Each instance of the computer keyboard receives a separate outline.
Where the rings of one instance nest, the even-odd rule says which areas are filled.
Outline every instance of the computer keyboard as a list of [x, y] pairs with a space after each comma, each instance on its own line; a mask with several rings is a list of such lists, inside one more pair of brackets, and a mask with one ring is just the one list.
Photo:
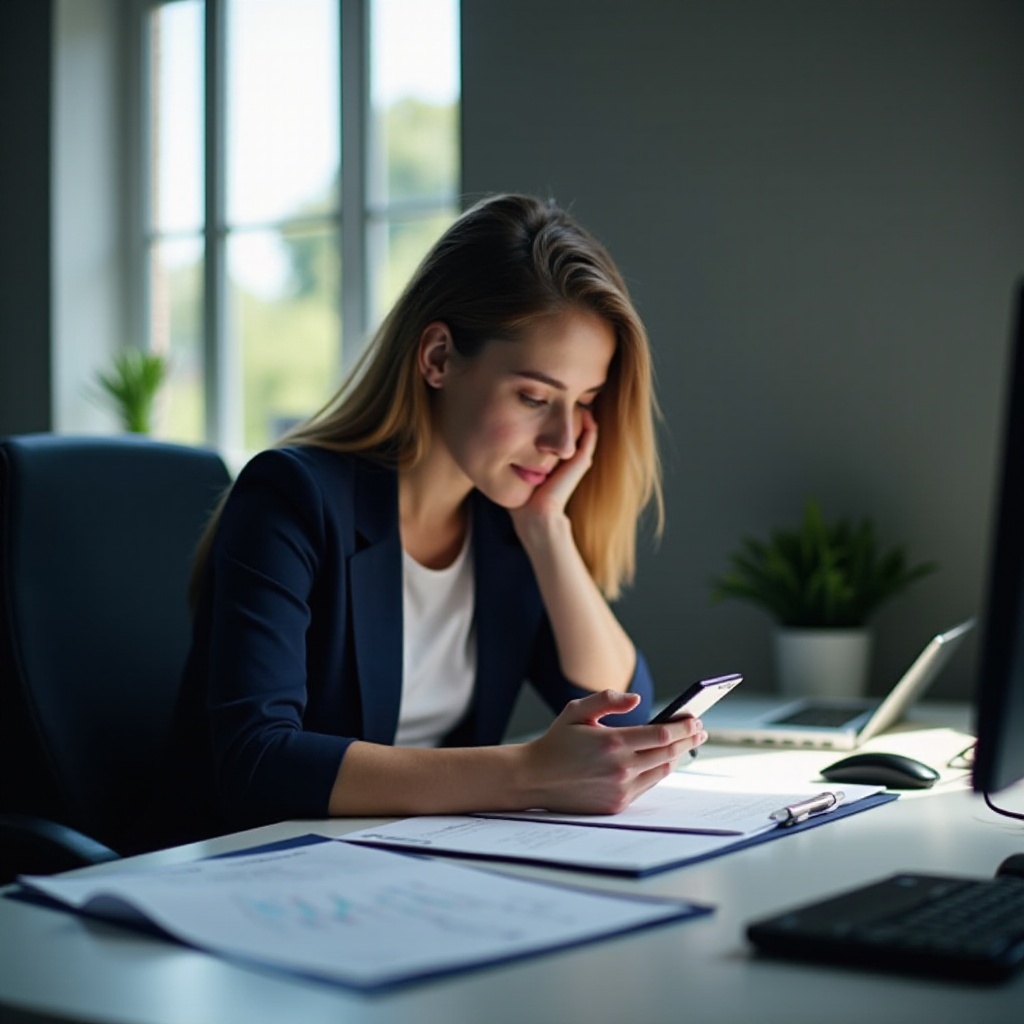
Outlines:
[[1024, 877], [1004, 876], [982, 880], [917, 874], [898, 874], [748, 925], [747, 936], [761, 952], [772, 955], [983, 981], [1003, 980], [1024, 967]]
[[771, 724], [786, 725], [794, 725], [825, 728], [841, 728], [851, 721], [864, 717], [864, 709], [841, 708], [820, 706], [808, 706], [786, 716], [773, 720]]

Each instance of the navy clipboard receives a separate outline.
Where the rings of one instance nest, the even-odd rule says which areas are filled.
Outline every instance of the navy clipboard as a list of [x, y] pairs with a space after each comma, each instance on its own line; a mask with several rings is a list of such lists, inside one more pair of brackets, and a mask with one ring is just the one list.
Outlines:
[[753, 836], [739, 838], [734, 843], [718, 848], [714, 852], [684, 859], [646, 871], [628, 873], [633, 877], [641, 877], [694, 864], [720, 856], [827, 825], [836, 821], [897, 800], [900, 794], [884, 792], [876, 794], [849, 804], [843, 804], [825, 813], [813, 815], [801, 822], [791, 825], [780, 825], [773, 829]]
[[801, 822], [791, 825], [781, 825], [774, 829], [754, 836], [741, 838], [737, 842], [721, 848], [709, 854], [692, 858], [648, 872], [642, 873], [645, 875], [684, 866], [771, 841], [811, 829], [820, 827], [872, 808], [895, 801], [900, 797], [898, 793], [882, 792], [848, 804], [843, 804], [825, 813], [813, 815]]
[[[594, 864], [545, 857], [541, 848], [527, 856], [486, 851], [447, 849], [442, 845], [426, 848], [383, 838], [376, 842], [369, 838], [360, 840], [361, 844], [405, 852], [421, 853], [425, 855], [482, 862], [486, 861], [524, 864], [580, 873], [610, 875], [620, 877], [641, 878], [688, 866], [757, 845], [826, 825], [898, 799], [899, 794], [883, 792], [840, 806], [823, 813], [815, 814], [795, 824], [778, 826], [772, 829], [749, 836], [737, 836], [735, 841], [723, 844], [710, 851], [661, 862], [649, 867], [637, 867], [624, 865]], [[586, 829], [590, 826], [573, 823], [561, 827]], [[623, 831], [640, 832], [644, 830], [631, 828]], [[659, 835], [667, 834], [659, 830]]]
[[[76, 907], [41, 893], [21, 888], [19, 898], [107, 925], [123, 928], [200, 951], [229, 963], [257, 970], [265, 970], [361, 992], [388, 992], [416, 984], [506, 963], [535, 958], [562, 950], [588, 945], [633, 933], [674, 924], [714, 913], [712, 906], [679, 898], [640, 893], [611, 893], [578, 885], [548, 880], [532, 880], [501, 876], [514, 883], [528, 885], [537, 891], [537, 898], [544, 902], [543, 890], [547, 888], [656, 908], [652, 913], [616, 922], [609, 927], [570, 929], [565, 935], [542, 937], [528, 948], [492, 950], [467, 959], [454, 953], [450, 962], [407, 967], [372, 978], [325, 975], [321, 970], [273, 961], [207, 945], [156, 924], [147, 911], [131, 916], [110, 913], [111, 898], [120, 902], [119, 894], [101, 894], [90, 904]], [[319, 844], [337, 844], [337, 840], [322, 835], [307, 834], [202, 858], [211, 861], [227, 861], [242, 855], [279, 853]], [[405, 852], [390, 851], [394, 856], [417, 860], [433, 860]], [[482, 866], [478, 870], [497, 877], [497, 873]], [[125, 906], [134, 909], [130, 896]]]

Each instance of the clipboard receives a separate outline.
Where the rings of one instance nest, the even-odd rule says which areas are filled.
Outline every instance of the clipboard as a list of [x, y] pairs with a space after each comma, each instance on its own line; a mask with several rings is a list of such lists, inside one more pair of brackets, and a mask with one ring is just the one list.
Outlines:
[[[547, 954], [708, 915], [714, 907], [680, 898], [641, 893], [620, 893], [559, 881], [521, 878], [505, 872], [446, 864], [435, 858], [363, 849], [320, 835], [306, 835], [174, 865], [91, 878], [24, 877], [19, 880], [52, 906], [79, 916], [140, 931], [230, 962], [361, 991], [389, 991], [419, 982]], [[215, 865], [197, 890], [195, 874], [202, 864]], [[238, 860], [243, 879], [236, 878], [231, 863]], [[421, 938], [443, 938], [444, 942], [421, 942]]]
[[[473, 847], [471, 843], [458, 848], [411, 837], [405, 842], [394, 831], [404, 823], [396, 822], [388, 836], [388, 828], [363, 830], [338, 837], [342, 840], [388, 849], [459, 859], [513, 863], [580, 872], [636, 878], [645, 877], [680, 868], [825, 825], [898, 799], [898, 793], [881, 792], [812, 816], [793, 824], [780, 824], [767, 830], [744, 836], [699, 836], [633, 829], [593, 829], [587, 825], [521, 821], [499, 818], [460, 816], [406, 819], [410, 822], [435, 822], [442, 826], [449, 821], [457, 832], [461, 823], [489, 823], [518, 826], [537, 830], [535, 835], [543, 836], [546, 829], [553, 838], [559, 829], [582, 836], [596, 833], [634, 836], [648, 853], [645, 867], [628, 863], [625, 856], [618, 861], [614, 857], [598, 864], [584, 855], [574, 857], [550, 856], [551, 844], [540, 843], [528, 853], [518, 854]], [[701, 852], [679, 855], [672, 852], [685, 845], [696, 846]], [[663, 853], [649, 853], [653, 849], [660, 849]]]

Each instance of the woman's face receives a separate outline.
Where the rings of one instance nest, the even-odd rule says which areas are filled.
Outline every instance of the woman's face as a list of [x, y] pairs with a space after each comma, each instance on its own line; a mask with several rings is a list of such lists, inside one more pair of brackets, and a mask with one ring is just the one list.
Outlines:
[[424, 374], [435, 389], [435, 437], [467, 480], [495, 503], [507, 508], [520, 508], [560, 462], [574, 454], [586, 413], [604, 385], [616, 347], [615, 332], [608, 322], [589, 312], [576, 310], [537, 322], [517, 341], [498, 339], [487, 342], [478, 356], [465, 361], [449, 350], [446, 357], [434, 351], [437, 378], [432, 380], [430, 368]]

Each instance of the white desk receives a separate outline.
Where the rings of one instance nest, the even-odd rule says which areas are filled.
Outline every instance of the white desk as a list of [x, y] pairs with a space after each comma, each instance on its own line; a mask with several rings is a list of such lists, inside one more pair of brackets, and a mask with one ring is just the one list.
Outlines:
[[[509, 870], [615, 888], [684, 896], [717, 905], [709, 917], [414, 986], [394, 994], [367, 997], [328, 985], [232, 965], [210, 956], [55, 911], [0, 897], [0, 1021], [62, 1020], [172, 1024], [256, 1024], [285, 1021], [306, 1024], [462, 1024], [686, 1023], [869, 1021], [875, 1024], [964, 1020], [976, 1024], [1017, 1024], [1024, 1006], [1024, 974], [999, 987], [984, 987], [758, 959], [744, 939], [744, 924], [790, 905], [904, 869], [988, 876], [1009, 853], [1024, 852], [1024, 826], [994, 815], [960, 783], [951, 783], [922, 796], [912, 796], [829, 825], [686, 868], [635, 881], [525, 868]], [[179, 861], [312, 831], [338, 836], [369, 821], [292, 822], [136, 859], [139, 863]], [[1024, 791], [1007, 793], [1006, 802], [1024, 808]]]

